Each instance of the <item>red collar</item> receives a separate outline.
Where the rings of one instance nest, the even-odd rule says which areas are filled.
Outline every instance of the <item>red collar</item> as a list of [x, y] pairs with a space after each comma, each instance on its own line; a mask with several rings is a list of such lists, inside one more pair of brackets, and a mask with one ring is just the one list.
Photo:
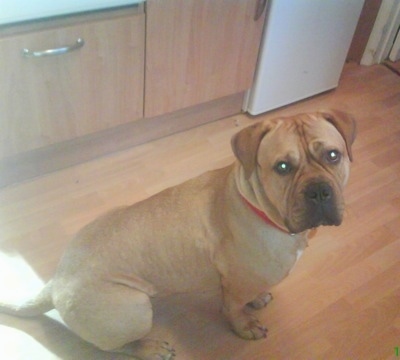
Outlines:
[[291, 234], [287, 230], [281, 227], [270, 219], [265, 212], [264, 212], [256, 207], [252, 204], [241, 194], [240, 194], [243, 200], [251, 210], [267, 224], [285, 233]]

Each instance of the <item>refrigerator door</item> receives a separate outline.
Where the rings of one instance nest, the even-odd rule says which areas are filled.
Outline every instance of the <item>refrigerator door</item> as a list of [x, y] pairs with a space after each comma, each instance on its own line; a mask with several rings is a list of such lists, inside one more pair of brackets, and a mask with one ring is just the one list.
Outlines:
[[272, 0], [267, 18], [253, 87], [250, 91], [245, 109], [252, 115], [256, 115], [337, 87], [339, 79], [364, 1], [360, 0]]

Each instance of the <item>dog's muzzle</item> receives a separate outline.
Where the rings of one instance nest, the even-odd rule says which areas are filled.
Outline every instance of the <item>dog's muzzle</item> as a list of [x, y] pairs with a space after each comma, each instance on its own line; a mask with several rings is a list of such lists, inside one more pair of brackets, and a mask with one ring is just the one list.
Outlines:
[[326, 182], [319, 181], [308, 184], [304, 190], [304, 198], [306, 210], [306, 227], [311, 228], [323, 225], [340, 225], [341, 221], [341, 216], [338, 211], [334, 191], [331, 185]]

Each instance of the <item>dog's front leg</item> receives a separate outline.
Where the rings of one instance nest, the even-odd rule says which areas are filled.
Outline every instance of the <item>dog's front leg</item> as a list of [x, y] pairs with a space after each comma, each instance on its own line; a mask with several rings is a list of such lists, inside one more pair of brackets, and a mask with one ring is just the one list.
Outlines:
[[249, 302], [248, 292], [242, 288], [239, 290], [234, 287], [227, 281], [223, 281], [223, 312], [229, 321], [234, 332], [240, 337], [247, 340], [258, 340], [267, 336], [267, 330], [254, 315], [247, 305]]
[[252, 301], [246, 305], [255, 310], [259, 310], [267, 306], [273, 299], [272, 294], [268, 292], [263, 292], [265, 293], [262, 293], [256, 298]]

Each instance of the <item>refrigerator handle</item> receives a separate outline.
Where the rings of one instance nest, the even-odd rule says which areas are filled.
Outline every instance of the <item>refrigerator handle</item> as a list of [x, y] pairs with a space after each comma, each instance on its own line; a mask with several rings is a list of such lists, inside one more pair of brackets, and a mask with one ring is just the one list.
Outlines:
[[267, 4], [269, 0], [258, 0], [256, 5], [256, 9], [254, 17], [254, 21], [258, 21], [262, 15], [264, 11], [267, 6]]

